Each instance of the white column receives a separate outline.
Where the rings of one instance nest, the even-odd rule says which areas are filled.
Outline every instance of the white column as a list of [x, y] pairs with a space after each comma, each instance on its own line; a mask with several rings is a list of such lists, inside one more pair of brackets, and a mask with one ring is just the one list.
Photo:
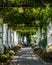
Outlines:
[[18, 41], [17, 37], [17, 33], [18, 32], [14, 31], [14, 43], [15, 47], [18, 43], [17, 41]]
[[47, 36], [47, 45], [48, 45], [52, 44], [52, 24], [50, 23], [48, 27]]
[[36, 41], [37, 46], [40, 40], [40, 29], [38, 28], [37, 38]]
[[11, 44], [13, 48], [14, 46], [14, 33], [12, 29], [11, 31]]
[[18, 43], [18, 36], [19, 36], [17, 32], [17, 45]]
[[7, 24], [3, 24], [3, 43], [8, 49], [7, 37], [7, 31], [8, 27]]

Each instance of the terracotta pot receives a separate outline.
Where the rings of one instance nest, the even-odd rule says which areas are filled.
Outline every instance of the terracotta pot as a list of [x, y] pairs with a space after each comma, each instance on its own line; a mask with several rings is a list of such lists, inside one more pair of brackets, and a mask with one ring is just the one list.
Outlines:
[[6, 65], [6, 63], [1, 63], [0, 61], [0, 65]]

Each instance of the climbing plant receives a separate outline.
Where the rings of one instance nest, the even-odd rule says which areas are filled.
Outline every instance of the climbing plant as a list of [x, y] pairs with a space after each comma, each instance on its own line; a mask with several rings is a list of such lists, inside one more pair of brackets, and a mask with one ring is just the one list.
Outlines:
[[[3, 23], [7, 23], [9, 28], [10, 26], [11, 28], [16, 30], [18, 32], [23, 34], [32, 33], [38, 32], [37, 31], [39, 27], [40, 30], [40, 35], [41, 33], [40, 40], [41, 42], [42, 34], [42, 29], [46, 30], [44, 31], [47, 32], [47, 27], [49, 25], [50, 19], [52, 22], [52, 4], [51, 0], [2, 0], [4, 1], [0, 0], [0, 4], [2, 7], [0, 9], [0, 17], [4, 18], [3, 19]], [[47, 37], [47, 33], [45, 34]]]

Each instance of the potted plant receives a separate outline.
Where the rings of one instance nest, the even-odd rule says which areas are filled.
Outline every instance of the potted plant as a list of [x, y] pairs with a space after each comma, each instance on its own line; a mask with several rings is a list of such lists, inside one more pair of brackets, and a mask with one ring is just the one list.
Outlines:
[[12, 50], [9, 50], [9, 55], [11, 56], [15, 54], [16, 53]]
[[8, 56], [4, 54], [0, 57], [0, 61], [3, 62], [7, 62], [8, 59], [9, 61], [9, 56]]

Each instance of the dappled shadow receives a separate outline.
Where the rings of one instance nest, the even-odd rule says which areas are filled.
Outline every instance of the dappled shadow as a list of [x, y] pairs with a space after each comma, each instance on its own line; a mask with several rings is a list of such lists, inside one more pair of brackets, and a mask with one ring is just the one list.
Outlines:
[[19, 51], [16, 55], [17, 56], [14, 56], [12, 61], [11, 62], [12, 64], [10, 65], [43, 65], [39, 59], [40, 58], [36, 58], [38, 57], [33, 53], [32, 49], [29, 49], [25, 48], [27, 49], [23, 49]]

